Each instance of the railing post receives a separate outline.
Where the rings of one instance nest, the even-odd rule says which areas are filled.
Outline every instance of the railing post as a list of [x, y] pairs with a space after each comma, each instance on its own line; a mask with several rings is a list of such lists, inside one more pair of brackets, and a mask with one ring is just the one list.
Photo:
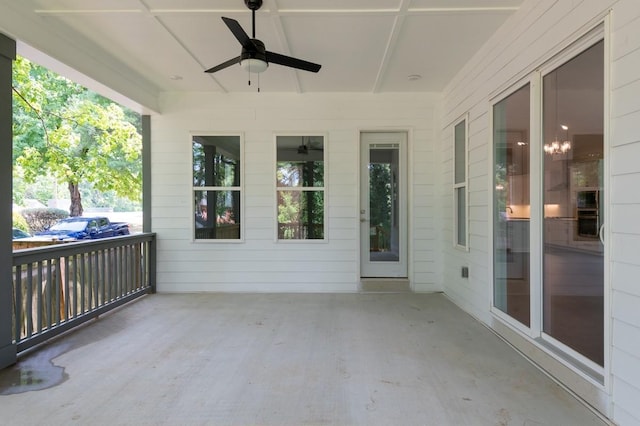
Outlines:
[[12, 336], [12, 311], [13, 289], [12, 271], [13, 259], [11, 226], [12, 222], [12, 125], [13, 118], [12, 109], [12, 62], [15, 58], [16, 52], [16, 42], [0, 33], [0, 188], [4, 188], [0, 193], [0, 369], [4, 368], [15, 363], [17, 359], [17, 348]]

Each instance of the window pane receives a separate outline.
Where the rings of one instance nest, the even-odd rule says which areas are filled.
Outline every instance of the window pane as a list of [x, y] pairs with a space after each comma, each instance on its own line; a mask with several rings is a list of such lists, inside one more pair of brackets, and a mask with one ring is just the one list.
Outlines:
[[457, 244], [461, 246], [466, 246], [467, 243], [466, 238], [466, 187], [456, 188], [456, 206], [457, 228]]
[[277, 171], [276, 178], [278, 187], [324, 187], [324, 144], [323, 137], [319, 136], [278, 136], [276, 141], [277, 147]]
[[466, 179], [466, 157], [465, 153], [466, 143], [466, 119], [456, 126], [454, 131], [455, 135], [454, 152], [455, 183], [463, 183]]
[[192, 144], [193, 160], [193, 186], [198, 187], [229, 187], [240, 186], [240, 136], [194, 136]]
[[240, 234], [241, 213], [240, 208], [240, 191], [234, 190], [228, 191], [194, 191], [195, 239], [240, 239]]
[[278, 238], [287, 240], [298, 239], [324, 239], [324, 191], [292, 191], [282, 190], [277, 192], [278, 204]]
[[529, 184], [530, 180], [530, 86], [526, 85], [493, 107], [494, 151], [494, 306], [525, 325], [530, 326], [530, 244], [529, 240], [530, 210]]
[[604, 42], [600, 42], [545, 76], [543, 80], [544, 214], [543, 331], [598, 364], [604, 364], [604, 250], [599, 238], [600, 227], [603, 222], [601, 203], [603, 184], [604, 62]]

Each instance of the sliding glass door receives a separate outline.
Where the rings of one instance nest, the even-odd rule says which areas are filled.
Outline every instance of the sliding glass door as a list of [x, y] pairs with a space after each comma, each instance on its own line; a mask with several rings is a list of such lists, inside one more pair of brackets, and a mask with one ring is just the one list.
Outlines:
[[493, 106], [494, 152], [494, 306], [526, 326], [530, 325], [530, 193], [530, 87], [528, 84]]
[[604, 302], [604, 247], [600, 237], [604, 220], [602, 204], [603, 192], [603, 173], [604, 57], [603, 42], [599, 42], [574, 58], [543, 76], [543, 188], [544, 210], [543, 255], [543, 329], [544, 333], [601, 366], [604, 362]]
[[[529, 330], [529, 335], [554, 346], [594, 371], [604, 366], [604, 201], [604, 42], [595, 40], [593, 44], [563, 61], [559, 58], [547, 64], [539, 75], [532, 76], [532, 83], [521, 86], [495, 102], [492, 109], [493, 125], [493, 312], [521, 328]], [[536, 129], [532, 138], [531, 125]]]

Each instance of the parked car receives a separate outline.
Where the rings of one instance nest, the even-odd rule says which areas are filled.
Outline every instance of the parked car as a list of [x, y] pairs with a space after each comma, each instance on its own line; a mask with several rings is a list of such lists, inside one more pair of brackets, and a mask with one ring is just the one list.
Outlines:
[[28, 233], [20, 229], [16, 228], [12, 228], [12, 232], [13, 234], [12, 238], [15, 239], [17, 239], [28, 238], [32, 236]]
[[38, 232], [34, 235], [41, 237], [49, 237], [53, 239], [65, 240], [72, 239], [78, 240], [89, 239], [95, 239], [125, 235], [129, 235], [129, 227], [128, 223], [122, 222], [110, 222], [107, 217], [71, 217], [61, 220], [43, 232]]

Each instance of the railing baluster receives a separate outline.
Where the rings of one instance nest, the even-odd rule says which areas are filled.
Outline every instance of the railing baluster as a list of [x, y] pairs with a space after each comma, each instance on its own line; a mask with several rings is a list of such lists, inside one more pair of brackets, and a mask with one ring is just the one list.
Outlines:
[[25, 311], [26, 319], [26, 325], [25, 336], [29, 339], [32, 335], [33, 326], [32, 321], [32, 313], [33, 285], [33, 263], [27, 263], [27, 284], [26, 288], [27, 292], [26, 297], [26, 307]]
[[78, 313], [78, 281], [79, 277], [78, 270], [78, 265], [77, 260], [80, 255], [73, 255], [73, 275], [74, 279], [73, 284], [73, 306], [72, 317], [76, 317]]
[[23, 270], [22, 269], [23, 265], [19, 264], [14, 266], [15, 272], [14, 297], [15, 297], [14, 304], [14, 340], [19, 343], [22, 337], [23, 313], [23, 294], [22, 290], [24, 285]]
[[61, 304], [60, 296], [63, 274], [63, 266], [60, 258], [55, 258], [56, 269], [56, 273], [54, 274], [53, 287], [52, 286], [54, 305], [52, 306], [53, 318], [53, 325], [59, 325], [61, 321], [60, 302]]
[[70, 294], [69, 287], [70, 279], [69, 281], [70, 274], [69, 263], [69, 259], [66, 255], [63, 259], [64, 267], [64, 288], [61, 294], [62, 304], [61, 308], [64, 309], [64, 320], [67, 321], [69, 320], [70, 305], [69, 304]]
[[99, 261], [100, 289], [100, 295], [102, 303], [108, 303], [111, 299], [108, 290], [108, 284], [110, 280], [107, 267], [108, 259], [108, 250], [100, 250], [99, 255], [100, 263]]
[[52, 315], [52, 304], [51, 295], [53, 283], [53, 274], [52, 270], [53, 268], [52, 259], [47, 259], [47, 270], [46, 287], [43, 296], [45, 300], [45, 323], [47, 329], [51, 328], [53, 322]]
[[81, 294], [80, 295], [80, 311], [83, 315], [86, 312], [85, 299], [86, 294], [85, 289], [87, 284], [86, 269], [86, 257], [85, 253], [80, 254], [81, 264], [80, 269], [81, 267], [80, 290]]
[[43, 313], [44, 309], [43, 304], [43, 275], [44, 277], [43, 268], [43, 262], [39, 261], [37, 264], [37, 281], [36, 286], [37, 290], [36, 297], [36, 304], [37, 308], [36, 317], [36, 327], [37, 333], [41, 333], [43, 328]]

